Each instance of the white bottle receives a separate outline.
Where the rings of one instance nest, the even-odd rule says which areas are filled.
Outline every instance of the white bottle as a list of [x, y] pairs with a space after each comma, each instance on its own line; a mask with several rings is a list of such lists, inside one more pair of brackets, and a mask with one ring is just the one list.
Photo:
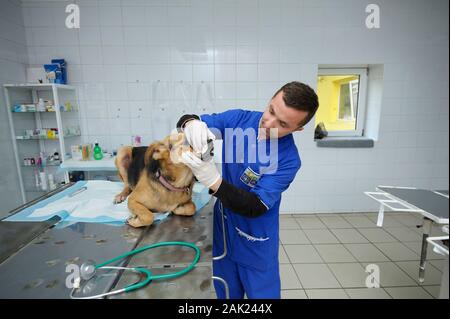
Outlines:
[[40, 184], [39, 180], [39, 176], [38, 171], [35, 171], [35, 185], [37, 189], [39, 188]]
[[40, 172], [40, 174], [41, 188], [43, 191], [47, 191], [48, 189], [47, 177], [45, 172]]
[[56, 187], [56, 186], [53, 175], [51, 174], [48, 175], [49, 188], [50, 190], [54, 190]]
[[60, 161], [60, 156], [57, 150], [58, 149], [54, 149], [53, 158], [54, 161]]
[[44, 100], [41, 98], [40, 97], [38, 102], [38, 106], [37, 110], [40, 112], [42, 112], [46, 111]]

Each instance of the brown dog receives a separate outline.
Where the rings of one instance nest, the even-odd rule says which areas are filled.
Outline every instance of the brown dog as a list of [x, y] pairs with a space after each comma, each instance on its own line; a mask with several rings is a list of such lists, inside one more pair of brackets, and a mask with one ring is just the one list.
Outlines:
[[151, 225], [154, 219], [153, 212], [165, 212], [170, 211], [177, 215], [192, 216], [195, 212], [196, 208], [192, 200], [192, 189], [194, 181], [194, 176], [189, 168], [177, 160], [186, 148], [184, 141], [184, 133], [175, 133], [160, 141], [153, 143], [148, 147], [136, 147], [126, 146], [119, 149], [115, 161], [120, 177], [124, 183], [124, 190], [114, 198], [114, 203], [120, 203], [128, 197], [128, 207], [132, 215], [127, 221], [130, 226], [137, 227]]

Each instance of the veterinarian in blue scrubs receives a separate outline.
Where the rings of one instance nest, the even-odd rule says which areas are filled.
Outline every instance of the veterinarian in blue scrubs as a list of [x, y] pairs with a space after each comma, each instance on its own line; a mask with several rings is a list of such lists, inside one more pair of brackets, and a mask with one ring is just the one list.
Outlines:
[[[279, 270], [279, 210], [282, 194], [294, 179], [301, 166], [301, 160], [292, 133], [301, 130], [311, 120], [318, 108], [318, 97], [312, 88], [300, 82], [292, 82], [285, 85], [277, 91], [264, 112], [249, 111], [236, 109], [217, 114], [193, 115], [185, 115], [177, 122], [177, 128], [185, 133], [187, 140], [194, 150], [183, 154], [183, 162], [191, 168], [198, 181], [210, 189], [210, 193], [217, 198], [214, 210], [213, 256], [220, 256], [224, 251], [224, 247], [221, 208], [224, 215], [227, 252], [226, 257], [213, 262], [213, 275], [222, 278], [229, 284], [230, 298], [241, 299], [247, 294], [247, 298], [280, 298], [281, 288]], [[222, 160], [222, 176], [218, 171], [212, 159], [202, 159], [200, 155], [204, 153], [208, 146], [208, 140], [219, 138], [223, 139]], [[215, 287], [218, 298], [225, 298], [225, 291], [222, 283], [215, 281]]]

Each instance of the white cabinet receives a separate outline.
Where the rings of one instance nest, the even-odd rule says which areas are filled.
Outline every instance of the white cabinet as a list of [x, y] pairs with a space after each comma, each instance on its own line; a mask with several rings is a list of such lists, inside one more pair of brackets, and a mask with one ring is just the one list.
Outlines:
[[[4, 84], [4, 90], [7, 110], [20, 188], [23, 204], [52, 190], [59, 185], [69, 182], [68, 174], [58, 169], [60, 164], [67, 159], [72, 144], [81, 144], [81, 125], [78, 100], [75, 87], [67, 85], [47, 83], [49, 84]], [[39, 107], [39, 101], [44, 102], [44, 108]]]

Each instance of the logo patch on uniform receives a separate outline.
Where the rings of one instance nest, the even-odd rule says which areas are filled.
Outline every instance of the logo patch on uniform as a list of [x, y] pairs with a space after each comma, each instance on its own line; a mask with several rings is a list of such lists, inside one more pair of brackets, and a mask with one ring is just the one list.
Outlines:
[[245, 184], [251, 187], [254, 187], [262, 175], [255, 172], [249, 167], [248, 166], [240, 177], [240, 180]]

